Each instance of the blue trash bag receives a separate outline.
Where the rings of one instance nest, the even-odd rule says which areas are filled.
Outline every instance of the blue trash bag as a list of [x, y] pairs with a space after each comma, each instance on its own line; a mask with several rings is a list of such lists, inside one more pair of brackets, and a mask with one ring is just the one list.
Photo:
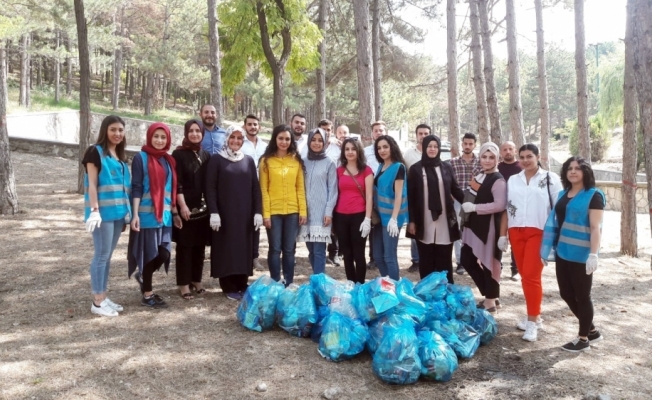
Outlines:
[[403, 385], [415, 383], [418, 379], [421, 373], [422, 366], [419, 356], [419, 342], [414, 328], [404, 324], [396, 328], [390, 327], [386, 327], [386, 331], [382, 340], [377, 350], [374, 354], [372, 362], [373, 373], [386, 383]]
[[295, 284], [291, 284], [281, 292], [278, 300], [276, 312], [276, 320], [278, 325], [293, 336], [304, 338], [310, 337], [311, 331], [314, 326], [317, 322], [318, 314], [310, 284], [306, 284], [299, 286]]
[[419, 357], [422, 364], [421, 375], [429, 379], [444, 382], [451, 380], [453, 374], [458, 368], [458, 360], [456, 355], [452, 349], [444, 340], [440, 335], [435, 332], [427, 330], [418, 331], [419, 347]]
[[470, 287], [456, 284], [449, 284], [447, 287], [447, 294], [445, 299], [449, 309], [449, 319], [455, 319], [460, 320], [470, 325], [474, 320], [477, 307], [473, 293]]
[[394, 281], [387, 277], [378, 277], [359, 286], [353, 293], [356, 297], [354, 303], [361, 320], [367, 323], [381, 316], [399, 304], [399, 300], [396, 294], [396, 285]]
[[457, 320], [450, 320], [445, 322], [439, 321], [432, 321], [427, 324], [428, 329], [438, 333], [453, 350], [458, 357], [467, 359], [474, 356], [480, 344], [480, 335], [469, 325]]
[[321, 355], [329, 360], [337, 362], [349, 359], [362, 352], [369, 335], [367, 326], [362, 321], [345, 316], [337, 312], [331, 312], [323, 322], [323, 330], [319, 342], [318, 350]]
[[310, 276], [310, 283], [314, 296], [315, 302], [317, 306], [328, 306], [332, 297], [339, 293], [350, 292], [353, 288], [352, 282], [342, 283], [323, 273], [318, 274], [314, 274]]
[[415, 285], [414, 290], [415, 294], [424, 301], [435, 301], [442, 300], [446, 297], [448, 281], [447, 278], [447, 272], [444, 271], [440, 272], [432, 272]]
[[250, 286], [247, 289], [236, 311], [236, 315], [241, 325], [248, 329], [259, 332], [273, 328], [278, 299], [284, 288], [284, 284], [275, 281], [267, 275], [263, 275]]
[[330, 314], [330, 310], [328, 306], [317, 306], [317, 322], [313, 328], [311, 332], [311, 340], [316, 343], [318, 343], [323, 329], [323, 322], [326, 317]]
[[392, 309], [392, 313], [397, 314], [403, 314], [407, 315], [414, 320], [416, 324], [422, 324], [426, 318], [427, 306], [422, 300], [417, 297], [413, 290], [414, 285], [408, 278], [401, 278], [396, 284], [396, 294], [399, 300], [399, 304]]
[[490, 313], [483, 309], [476, 309], [475, 318], [471, 325], [478, 333], [480, 336], [480, 342], [482, 346], [490, 342], [494, 339], [498, 332], [498, 326], [496, 321]]
[[405, 314], [389, 313], [378, 318], [372, 321], [368, 324], [369, 332], [369, 337], [365, 346], [372, 356], [376, 352], [385, 334], [387, 327], [396, 328], [400, 326], [405, 325], [409, 328], [415, 329], [415, 325], [414, 320]]
[[443, 321], [447, 321], [449, 318], [449, 308], [447, 304], [443, 299], [438, 301], [429, 301], [425, 302], [427, 308], [423, 325], [427, 324], [430, 321], [436, 321], [434, 320]]

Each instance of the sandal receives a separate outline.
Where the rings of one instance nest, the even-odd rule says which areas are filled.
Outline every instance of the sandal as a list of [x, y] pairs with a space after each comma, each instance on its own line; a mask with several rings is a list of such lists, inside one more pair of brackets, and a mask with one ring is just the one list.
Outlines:
[[189, 284], [189, 288], [192, 290], [195, 290], [196, 293], [200, 295], [206, 293], [206, 289], [202, 288], [199, 288], [199, 289], [193, 284]]
[[194, 299], [191, 292], [186, 292], [188, 293], [182, 293], [181, 296], [184, 300], [190, 300]]

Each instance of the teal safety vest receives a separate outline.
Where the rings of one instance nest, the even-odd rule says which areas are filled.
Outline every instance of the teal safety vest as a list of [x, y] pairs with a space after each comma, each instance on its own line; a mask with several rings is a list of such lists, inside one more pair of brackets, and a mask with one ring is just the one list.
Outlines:
[[[128, 165], [124, 162], [104, 154], [103, 149], [100, 145], [95, 145], [100, 156], [101, 164], [101, 168], [98, 176], [97, 189], [98, 202], [100, 215], [103, 221], [113, 221], [123, 219], [128, 223], [131, 218], [130, 193], [131, 189], [131, 177]], [[91, 207], [88, 189], [89, 184], [88, 177], [85, 173], [84, 180], [85, 222], [88, 218], [91, 211]]]
[[162, 217], [162, 222], [157, 221], [154, 211], [154, 207], [151, 196], [150, 187], [150, 182], [148, 172], [148, 157], [147, 153], [141, 151], [140, 154], [143, 164], [143, 193], [138, 212], [141, 228], [145, 229], [150, 228], [158, 228], [163, 226], [172, 227], [172, 215], [171, 211], [172, 203], [172, 176], [173, 172], [166, 160], [165, 164], [167, 169], [164, 198], [164, 207]]
[[[397, 162], [388, 167], [378, 179], [378, 184], [374, 186], [374, 205], [380, 216], [382, 225], [387, 226], [393, 212], [395, 195], [394, 190], [394, 184], [399, 168], [406, 168], [401, 163]], [[407, 184], [407, 174], [404, 182], [401, 195], [401, 204], [397, 219], [397, 224], [399, 228], [408, 222]], [[380, 174], [383, 165], [381, 164], [378, 168], [376, 175]]]

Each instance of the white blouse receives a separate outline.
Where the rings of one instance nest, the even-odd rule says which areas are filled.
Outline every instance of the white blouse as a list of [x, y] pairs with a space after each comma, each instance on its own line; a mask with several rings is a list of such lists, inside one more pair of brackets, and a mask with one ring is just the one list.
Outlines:
[[[553, 208], [556, 203], [559, 194], [563, 189], [559, 176], [553, 172], [547, 171], [540, 167], [536, 173], [527, 184], [524, 170], [510, 178], [507, 187], [507, 204], [506, 209], [508, 217], [508, 228], [519, 227], [531, 227], [543, 230], [548, 216], [551, 211], [550, 203], [552, 198]], [[549, 173], [549, 181], [547, 178]]]

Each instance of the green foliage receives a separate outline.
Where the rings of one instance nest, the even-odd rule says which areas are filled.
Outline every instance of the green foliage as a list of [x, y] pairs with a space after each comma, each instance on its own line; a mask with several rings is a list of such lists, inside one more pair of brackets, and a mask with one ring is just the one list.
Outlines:
[[[591, 151], [591, 162], [601, 161], [605, 156], [611, 144], [611, 136], [607, 129], [603, 116], [599, 114], [589, 118], [589, 128]], [[575, 156], [579, 156], [579, 143], [577, 121], [572, 121], [572, 129], [569, 138], [569, 146], [571, 154]]]
[[610, 65], [604, 69], [601, 75], [600, 94], [600, 112], [603, 116], [606, 124], [610, 128], [622, 125], [623, 121], [624, 89], [624, 58], [621, 63]]

